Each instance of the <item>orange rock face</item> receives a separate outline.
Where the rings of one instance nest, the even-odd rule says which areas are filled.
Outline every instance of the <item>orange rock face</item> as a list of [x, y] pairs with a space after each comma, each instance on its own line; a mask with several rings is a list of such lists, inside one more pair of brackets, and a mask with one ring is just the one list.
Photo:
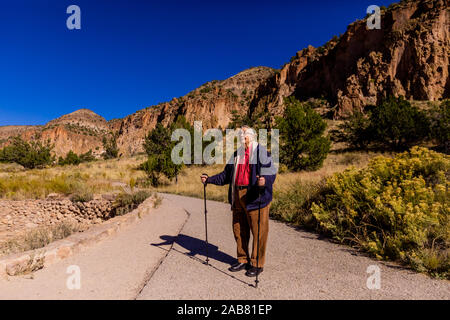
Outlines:
[[202, 121], [204, 129], [211, 128], [219, 128], [226, 129], [232, 118], [232, 112], [236, 111], [240, 114], [244, 114], [248, 112], [251, 103], [255, 98], [257, 88], [268, 79], [275, 74], [275, 70], [270, 68], [262, 67], [258, 67], [245, 70], [234, 76], [222, 81], [212, 81], [205, 84], [182, 97], [173, 99], [169, 102], [163, 103], [137, 112], [124, 118], [121, 122], [114, 122], [114, 128], [119, 133], [118, 145], [123, 155], [128, 155], [143, 151], [142, 143], [145, 136], [159, 122], [166, 126], [170, 125], [180, 115], [186, 116], [187, 122]]
[[[15, 136], [21, 136], [25, 141], [38, 140], [43, 142], [50, 141], [54, 146], [54, 151], [56, 156], [64, 156], [71, 150], [79, 154], [85, 153], [92, 150], [95, 155], [99, 156], [103, 151], [102, 140], [103, 136], [109, 132], [109, 126], [106, 120], [88, 109], [81, 109], [51, 121], [44, 126], [14, 126], [0, 127], [0, 138], [6, 139]], [[8, 144], [4, 140], [3, 145]]]
[[412, 1], [396, 4], [381, 13], [381, 29], [368, 30], [366, 20], [356, 21], [348, 26], [346, 33], [339, 38], [334, 39], [321, 48], [315, 49], [310, 47], [299, 52], [273, 79], [269, 79], [265, 86], [261, 87], [256, 107], [265, 108], [274, 113], [280, 113], [284, 98], [292, 94], [301, 100], [324, 97], [335, 106], [335, 118], [338, 118], [357, 109], [362, 109], [369, 104], [375, 104], [388, 95], [402, 95], [409, 99], [434, 101], [449, 97], [450, 87], [449, 75], [450, 31], [450, 12], [447, 0], [428, 0], [426, 1]]
[[416, 0], [392, 5], [381, 13], [381, 29], [368, 30], [366, 20], [357, 21], [349, 25], [344, 35], [334, 38], [320, 48], [308, 47], [300, 51], [279, 70], [264, 67], [249, 68], [226, 80], [209, 82], [182, 97], [141, 110], [122, 119], [106, 120], [87, 109], [82, 109], [54, 120], [43, 126], [16, 126], [0, 127], [0, 148], [10, 136], [19, 135], [28, 140], [35, 139], [48, 140], [55, 144], [56, 156], [65, 155], [70, 149], [79, 154], [92, 150], [98, 157], [103, 151], [102, 138], [111, 131], [118, 135], [118, 146], [122, 155], [131, 155], [143, 151], [142, 143], [145, 135], [159, 123], [168, 126], [181, 114], [190, 122], [202, 121], [204, 129], [213, 127], [225, 129], [230, 122], [233, 112], [254, 116], [266, 111], [272, 117], [283, 114], [283, 99], [294, 94], [300, 101], [312, 98], [325, 98], [330, 104], [335, 118], [340, 118], [356, 109], [363, 110], [366, 105], [376, 104], [389, 95], [403, 95], [408, 99], [433, 101], [449, 97], [450, 12], [447, 0]]

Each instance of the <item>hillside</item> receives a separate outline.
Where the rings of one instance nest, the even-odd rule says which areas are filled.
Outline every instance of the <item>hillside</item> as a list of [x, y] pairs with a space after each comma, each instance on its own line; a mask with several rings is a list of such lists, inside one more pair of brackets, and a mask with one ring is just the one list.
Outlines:
[[284, 98], [293, 95], [302, 100], [317, 98], [327, 101], [321, 113], [330, 115], [336, 120], [355, 109], [363, 110], [367, 104], [376, 104], [389, 95], [402, 95], [411, 100], [434, 101], [450, 97], [449, 64], [450, 42], [450, 13], [448, 2], [444, 0], [400, 1], [400, 3], [382, 9], [381, 30], [367, 30], [366, 20], [359, 20], [349, 25], [346, 32], [339, 37], [335, 36], [322, 47], [316, 48], [310, 46], [300, 51], [279, 70], [266, 67], [249, 68], [228, 79], [210, 81], [181, 97], [140, 110], [122, 119], [115, 119], [108, 122], [88, 109], [82, 109], [54, 120], [43, 126], [16, 126], [0, 127], [0, 148], [12, 136], [19, 135], [26, 139], [50, 140], [54, 145], [57, 156], [67, 153], [70, 149], [79, 154], [92, 150], [99, 156], [103, 151], [102, 138], [111, 131], [118, 135], [118, 145], [122, 156], [142, 152], [142, 139], [158, 122], [167, 126], [182, 114], [190, 122], [202, 120], [204, 129], [214, 127], [226, 128], [231, 120], [232, 111], [256, 117], [263, 111], [273, 116], [282, 114]]
[[243, 71], [225, 80], [209, 82], [190, 92], [186, 95], [161, 104], [143, 109], [122, 119], [115, 119], [108, 122], [102, 117], [87, 109], [81, 109], [53, 120], [42, 126], [10, 126], [0, 127], [0, 146], [7, 144], [7, 139], [18, 135], [27, 141], [35, 139], [43, 141], [50, 140], [55, 146], [54, 150], [57, 156], [64, 155], [71, 150], [78, 154], [84, 153], [92, 150], [98, 157], [103, 151], [102, 138], [111, 132], [118, 134], [118, 146], [122, 155], [131, 155], [142, 151], [142, 141], [145, 135], [159, 122], [168, 125], [179, 115], [185, 115], [188, 121], [202, 120], [205, 128], [214, 127], [220, 127], [225, 128], [231, 120], [231, 113], [234, 109], [241, 113], [247, 112], [250, 102], [254, 98], [256, 90], [262, 82], [275, 74], [275, 70], [267, 67], [255, 67]]
[[8, 137], [19, 136], [28, 141], [32, 140], [49, 141], [54, 145], [54, 151], [57, 156], [65, 155], [71, 150], [79, 154], [85, 153], [92, 149], [94, 154], [98, 156], [103, 152], [102, 141], [103, 136], [109, 132], [109, 127], [107, 121], [102, 117], [87, 109], [81, 109], [53, 120], [42, 126], [12, 126], [0, 127], [0, 139], [3, 137], [0, 141], [0, 145], [6, 145]]
[[121, 121], [115, 121], [111, 126], [112, 129], [117, 131], [119, 135], [118, 144], [121, 151], [126, 154], [131, 154], [142, 151], [142, 140], [149, 130], [155, 127], [156, 123], [160, 122], [164, 125], [168, 125], [175, 120], [178, 115], [184, 115], [188, 121], [192, 123], [196, 120], [202, 120], [204, 128], [220, 127], [225, 129], [231, 120], [231, 112], [235, 110], [242, 114], [246, 113], [249, 109], [250, 103], [254, 98], [257, 89], [262, 83], [275, 74], [275, 70], [267, 67], [258, 67], [245, 70], [232, 77], [222, 81], [211, 81], [192, 91], [183, 97], [175, 98], [169, 102], [164, 103], [141, 110], [125, 118]]
[[381, 11], [381, 30], [367, 30], [366, 20], [357, 21], [349, 25], [346, 32], [341, 37], [335, 37], [320, 48], [309, 47], [300, 51], [282, 68], [281, 72], [269, 79], [258, 90], [257, 96], [252, 103], [252, 110], [265, 109], [274, 114], [280, 113], [284, 97], [294, 95], [302, 101], [312, 97], [327, 99], [333, 107], [334, 118], [339, 118], [356, 108], [362, 110], [366, 104], [375, 104], [388, 95], [404, 95], [407, 99], [434, 101], [449, 97], [450, 91], [449, 68], [450, 38], [450, 11], [446, 0], [423, 0], [421, 1], [403, 1]]
[[19, 135], [28, 130], [37, 128], [35, 127], [37, 126], [16, 126], [13, 125], [9, 126], [0, 126], [0, 145], [5, 142], [8, 138], [14, 136]]

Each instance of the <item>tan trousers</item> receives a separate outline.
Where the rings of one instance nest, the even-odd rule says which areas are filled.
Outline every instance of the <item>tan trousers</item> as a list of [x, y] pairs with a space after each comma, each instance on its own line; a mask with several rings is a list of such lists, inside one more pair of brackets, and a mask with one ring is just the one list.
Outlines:
[[[239, 263], [244, 263], [251, 262], [252, 266], [262, 267], [264, 266], [269, 227], [269, 214], [270, 204], [264, 208], [261, 207], [259, 239], [259, 264], [257, 265], [257, 246], [258, 224], [258, 210], [246, 211], [246, 197], [247, 189], [239, 190], [235, 189], [235, 198], [233, 209], [233, 231], [237, 246], [237, 258]], [[253, 236], [252, 253], [250, 259], [249, 250], [250, 230]]]

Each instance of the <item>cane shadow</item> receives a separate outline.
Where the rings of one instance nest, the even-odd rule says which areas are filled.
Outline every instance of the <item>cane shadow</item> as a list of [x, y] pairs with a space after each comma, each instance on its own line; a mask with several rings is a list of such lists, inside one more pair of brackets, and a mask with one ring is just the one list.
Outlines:
[[[177, 235], [179, 236], [172, 236], [164, 235], [159, 237], [164, 241], [160, 243], [152, 243], [151, 245], [163, 250], [168, 251], [172, 250], [180, 254], [182, 254], [200, 263], [205, 264], [205, 261], [204, 261], [195, 255], [199, 255], [206, 256], [206, 248], [208, 248], [208, 254], [209, 258], [218, 261], [231, 265], [237, 262], [235, 258], [219, 250], [217, 246], [210, 244], [206, 245], [206, 241], [205, 241], [182, 234]], [[209, 266], [222, 273], [248, 286], [254, 287], [254, 284], [249, 283], [238, 278], [233, 275], [226, 272], [210, 264]], [[190, 252], [183, 252], [173, 247], [173, 246], [174, 242]], [[170, 250], [160, 247], [166, 245], [172, 246]]]
[[219, 250], [218, 246], [213, 245], [202, 240], [183, 234], [179, 234], [178, 236], [174, 236], [164, 235], [159, 237], [164, 241], [160, 243], [152, 243], [151, 245], [158, 247], [168, 245], [172, 245], [175, 243], [179, 245], [189, 251], [183, 253], [186, 255], [192, 257], [196, 257], [197, 255], [206, 256], [208, 255], [210, 259], [213, 259], [217, 261], [231, 265], [238, 261], [233, 257]]

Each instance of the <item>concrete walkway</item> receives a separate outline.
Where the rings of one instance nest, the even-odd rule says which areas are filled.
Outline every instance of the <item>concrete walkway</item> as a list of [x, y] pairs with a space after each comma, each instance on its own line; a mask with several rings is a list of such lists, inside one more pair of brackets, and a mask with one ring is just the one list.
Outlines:
[[[297, 230], [279, 222], [270, 221], [269, 242], [265, 270], [261, 275], [258, 289], [253, 288], [254, 278], [245, 277], [245, 271], [232, 274], [227, 269], [234, 260], [235, 252], [235, 244], [232, 232], [230, 206], [222, 203], [208, 201], [208, 222], [210, 262], [211, 266], [207, 266], [201, 263], [205, 258], [203, 200], [171, 195], [165, 195], [166, 199], [183, 207], [190, 213], [190, 217], [177, 239], [164, 236], [162, 240], [175, 242], [173, 248], [143, 290], [137, 299], [450, 299], [450, 282], [443, 280], [434, 280], [425, 275], [410, 271], [391, 264], [385, 264], [364, 256], [346, 246], [337, 245], [325, 240], [320, 240], [316, 234]], [[381, 286], [380, 290], [368, 290], [367, 279], [371, 274], [365, 273], [370, 265], [376, 265], [380, 268]]]
[[[278, 222], [270, 221], [267, 263], [258, 289], [253, 288], [254, 279], [246, 277], [243, 271], [232, 275], [227, 269], [234, 260], [235, 244], [232, 232], [229, 205], [208, 200], [208, 211], [210, 267], [203, 264], [205, 256], [203, 200], [171, 195], [166, 195], [161, 207], [144, 216], [140, 221], [94, 247], [35, 273], [32, 280], [26, 277], [14, 277], [7, 281], [0, 281], [0, 299], [7, 299], [312, 299], [450, 299], [450, 285], [448, 281], [431, 279], [427, 276], [404, 269], [392, 264], [384, 264], [362, 255], [348, 247], [334, 244], [326, 240], [320, 240], [316, 234], [297, 230]], [[69, 265], [78, 265], [81, 271], [81, 290], [69, 290], [66, 285]], [[381, 273], [381, 289], [371, 291], [366, 285], [369, 275], [366, 271], [370, 265], [379, 266]]]
[[[167, 253], [171, 246], [166, 244], [160, 248], [151, 246], [151, 243], [158, 242], [162, 234], [177, 236], [188, 216], [182, 208], [172, 205], [169, 201], [165, 201], [158, 209], [153, 209], [140, 220], [122, 230], [117, 234], [80, 253], [36, 272], [31, 276], [23, 276], [11, 277], [7, 280], [0, 280], [0, 299], [134, 299], [139, 293]], [[72, 275], [67, 273], [68, 269], [72, 264], [78, 266], [81, 274], [80, 280], [81, 286], [80, 290], [69, 290], [66, 284], [68, 279]]]

